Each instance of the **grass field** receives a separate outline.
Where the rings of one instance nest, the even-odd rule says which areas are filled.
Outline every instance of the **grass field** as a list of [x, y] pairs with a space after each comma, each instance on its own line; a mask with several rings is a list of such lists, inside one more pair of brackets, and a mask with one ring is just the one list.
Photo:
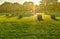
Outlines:
[[[60, 39], [60, 21], [53, 20], [49, 17], [51, 16], [49, 15], [42, 14], [44, 20], [42, 21], [38, 21], [37, 18], [37, 13], [36, 15], [28, 17], [24, 17], [20, 19], [16, 19], [19, 18], [17, 16], [15, 17], [8, 18], [3, 15], [4, 16], [0, 16], [0, 39]], [[56, 18], [60, 20], [60, 17], [56, 17]]]
[[58, 17], [60, 17], [60, 12], [49, 12], [45, 14], [50, 15], [54, 15]]

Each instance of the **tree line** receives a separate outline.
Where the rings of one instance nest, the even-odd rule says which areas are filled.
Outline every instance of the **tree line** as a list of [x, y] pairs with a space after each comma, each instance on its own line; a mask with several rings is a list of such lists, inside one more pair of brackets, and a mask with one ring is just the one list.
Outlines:
[[48, 2], [46, 5], [41, 2], [40, 3], [39, 5], [34, 5], [34, 3], [32, 2], [25, 2], [22, 4], [20, 4], [16, 2], [16, 3], [5, 2], [1, 5], [0, 6], [0, 12], [5, 12], [3, 13], [8, 12], [32, 12], [35, 6], [35, 12], [60, 12], [60, 2], [59, 2], [52, 4], [49, 5]]

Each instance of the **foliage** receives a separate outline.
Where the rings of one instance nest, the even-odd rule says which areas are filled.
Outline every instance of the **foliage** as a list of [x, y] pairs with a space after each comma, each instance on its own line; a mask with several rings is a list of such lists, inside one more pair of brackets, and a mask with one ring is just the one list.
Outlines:
[[[46, 0], [45, 0], [45, 3], [44, 0], [41, 1], [41, 3], [39, 5], [34, 5], [34, 3], [33, 2], [24, 2], [23, 5], [16, 2], [16, 3], [5, 2], [2, 5], [0, 5], [0, 12], [10, 12], [11, 14], [12, 12], [30, 12], [34, 10], [34, 7], [35, 7], [35, 10], [36, 12], [45, 12], [46, 14], [47, 12], [60, 12], [60, 2], [58, 2], [57, 0], [54, 0], [54, 1], [53, 0], [49, 1], [49, 0], [46, 1]], [[46, 3], [46, 4], [45, 4]]]

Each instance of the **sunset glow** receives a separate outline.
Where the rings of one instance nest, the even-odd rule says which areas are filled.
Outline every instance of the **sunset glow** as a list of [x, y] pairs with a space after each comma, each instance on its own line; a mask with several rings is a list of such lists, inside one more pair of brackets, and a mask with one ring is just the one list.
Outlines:
[[33, 3], [38, 5], [39, 4], [41, 0], [0, 0], [0, 4], [4, 3], [5, 1], [8, 2], [13, 2], [11, 3], [17, 2], [21, 4], [23, 4], [25, 1], [29, 2], [30, 1], [35, 2]]
[[[11, 3], [17, 2], [21, 4], [22, 4], [26, 1], [30, 2], [29, 1], [35, 2], [33, 3], [38, 5], [39, 5], [39, 4], [41, 0], [0, 0], [0, 4], [4, 3], [5, 1], [8, 2], [13, 2]], [[58, 0], [59, 1], [60, 3], [60, 0]]]

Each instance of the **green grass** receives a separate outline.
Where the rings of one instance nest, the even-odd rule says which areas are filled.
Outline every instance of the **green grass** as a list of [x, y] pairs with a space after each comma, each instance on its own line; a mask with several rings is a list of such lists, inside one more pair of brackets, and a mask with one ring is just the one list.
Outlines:
[[54, 15], [58, 17], [60, 17], [60, 12], [49, 12], [45, 14], [51, 15]]
[[[60, 39], [60, 21], [52, 20], [49, 15], [43, 15], [43, 19], [45, 20], [41, 21], [38, 21], [36, 15], [29, 17], [24, 17], [21, 19], [16, 19], [19, 17], [14, 17], [8, 18], [4, 16], [0, 16], [0, 39]], [[57, 18], [58, 18], [58, 17], [57, 16]], [[60, 20], [60, 17], [59, 18]]]
[[[28, 12], [14, 12], [16, 13], [13, 12], [8, 14], [13, 14], [12, 18], [13, 17], [21, 15], [25, 17], [28, 17], [34, 15], [32, 13]], [[0, 16], [7, 14], [5, 13], [0, 13]]]

